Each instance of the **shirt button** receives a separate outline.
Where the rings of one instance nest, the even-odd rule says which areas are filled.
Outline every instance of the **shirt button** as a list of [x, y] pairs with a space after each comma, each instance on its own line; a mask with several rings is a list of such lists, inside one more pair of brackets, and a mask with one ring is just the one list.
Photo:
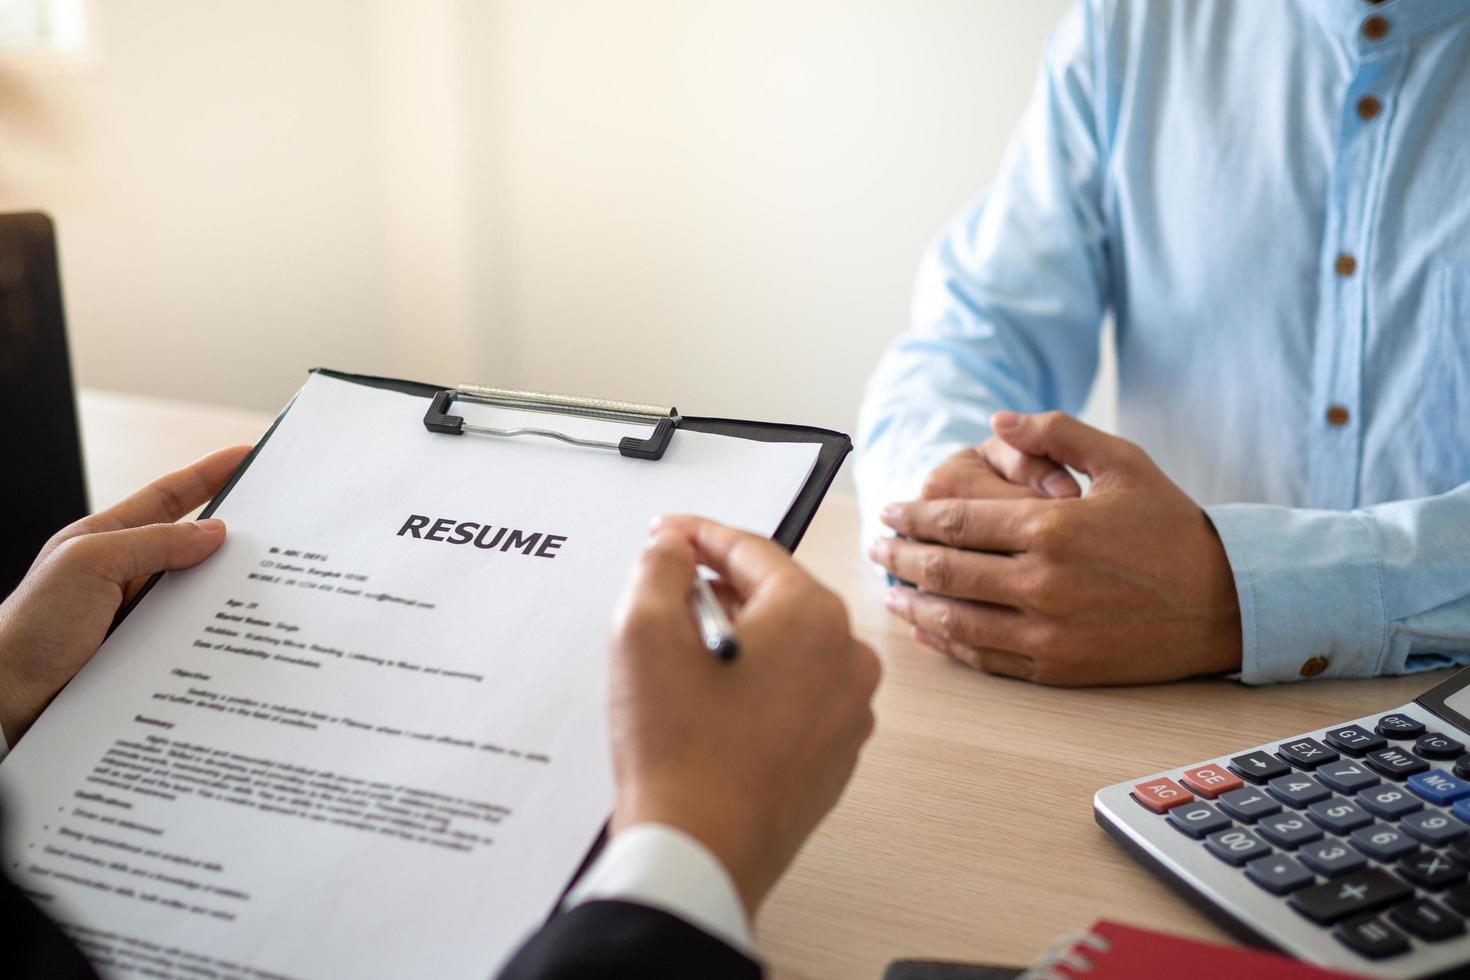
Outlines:
[[1306, 678], [1310, 678], [1318, 676], [1326, 670], [1329, 664], [1328, 658], [1319, 655], [1311, 658], [1304, 662], [1300, 668], [1300, 676]]
[[1376, 117], [1380, 113], [1382, 106], [1381, 101], [1372, 95], [1363, 97], [1356, 103], [1356, 109], [1359, 116], [1364, 120], [1370, 120]]
[[1331, 405], [1326, 410], [1325, 417], [1328, 424], [1334, 427], [1343, 427], [1350, 421], [1350, 414], [1347, 408], [1341, 405]]
[[1369, 17], [1363, 22], [1361, 30], [1364, 37], [1370, 40], [1380, 40], [1389, 33], [1389, 21], [1381, 16], [1374, 15]]
[[1348, 253], [1341, 253], [1337, 255], [1334, 264], [1334, 270], [1338, 276], [1345, 278], [1350, 277], [1355, 273], [1357, 265], [1355, 257]]

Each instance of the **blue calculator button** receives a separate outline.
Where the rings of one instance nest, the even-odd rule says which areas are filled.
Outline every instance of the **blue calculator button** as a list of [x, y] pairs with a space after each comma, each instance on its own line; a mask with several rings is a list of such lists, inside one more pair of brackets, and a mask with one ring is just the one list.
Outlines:
[[1408, 788], [1420, 797], [1433, 804], [1442, 805], [1470, 797], [1470, 784], [1462, 780], [1441, 771], [1432, 770], [1411, 775], [1406, 781]]
[[1462, 799], [1454, 803], [1451, 807], [1451, 813], [1463, 821], [1470, 823], [1470, 799]]

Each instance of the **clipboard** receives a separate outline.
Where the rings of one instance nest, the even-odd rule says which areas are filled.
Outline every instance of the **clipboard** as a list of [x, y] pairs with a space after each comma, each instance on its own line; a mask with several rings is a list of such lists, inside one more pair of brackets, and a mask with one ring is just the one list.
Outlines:
[[[425, 403], [424, 426], [429, 432], [443, 438], [466, 437], [465, 451], [473, 451], [476, 437], [499, 438], [542, 437], [597, 451], [614, 451], [654, 468], [680, 431], [691, 431], [762, 442], [814, 443], [819, 446], [817, 458], [808, 477], [771, 537], [790, 553], [797, 547], [853, 445], [849, 436], [836, 431], [801, 425], [682, 415], [672, 407], [468, 385], [452, 388], [419, 382], [314, 368], [309, 372], [342, 381], [423, 398]], [[550, 428], [495, 430], [467, 423], [448, 412], [460, 398], [540, 414], [648, 424], [651, 429], [648, 439], [622, 439], [619, 444], [593, 443]], [[248, 469], [292, 407], [288, 403], [217, 495], [203, 508], [200, 518], [212, 516]], [[594, 862], [609, 839], [605, 824], [562, 890], [547, 919], [556, 915], [566, 896]], [[120, 612], [109, 631], [109, 636], [163, 576], [156, 573]]]
[[[644, 446], [616, 447], [622, 454], [656, 466], [663, 452], [681, 429], [762, 442], [815, 443], [821, 447], [810, 475], [772, 537], [790, 553], [796, 549], [852, 446], [850, 436], [833, 430], [791, 424], [681, 415], [672, 407], [468, 385], [453, 387], [315, 368], [309, 372], [338, 380], [425, 398], [425, 427], [431, 432], [449, 437], [459, 435], [471, 440], [482, 434], [492, 438], [507, 438], [507, 430], [488, 432], [481, 426], [456, 426], [448, 412], [456, 399], [467, 399], [545, 414], [604, 420], [642, 422], [655, 428]], [[291, 408], [287, 405], [228, 482], [201, 512], [200, 518], [208, 518], [225, 499]], [[541, 436], [581, 446], [586, 442], [549, 429], [513, 433], [514, 437]], [[152, 586], [157, 577], [146, 584], [117, 618], [119, 623]], [[588, 451], [605, 451], [613, 447], [594, 444]]]

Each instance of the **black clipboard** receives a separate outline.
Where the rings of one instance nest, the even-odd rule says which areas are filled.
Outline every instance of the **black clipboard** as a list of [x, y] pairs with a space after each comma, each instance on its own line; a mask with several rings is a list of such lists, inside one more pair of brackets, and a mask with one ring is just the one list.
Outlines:
[[[815, 443], [820, 445], [817, 460], [810, 475], [772, 537], [790, 552], [795, 550], [852, 447], [851, 437], [837, 431], [800, 425], [680, 415], [676, 429], [668, 438], [677, 439], [677, 430], [696, 431], [763, 442]], [[457, 390], [444, 386], [404, 380], [348, 373], [324, 368], [313, 368], [310, 373], [364, 386], [383, 389], [425, 398], [427, 413], [445, 393]], [[270, 438], [279, 422], [291, 410], [287, 405], [228, 482], [200, 514], [208, 518], [227, 496]], [[119, 622], [152, 585], [151, 580], [119, 617]], [[534, 403], [528, 401], [525, 406], [535, 412]], [[650, 465], [658, 465], [655, 458], [648, 460]]]
[[[816, 443], [821, 447], [812, 470], [772, 538], [789, 551], [795, 550], [852, 447], [850, 436], [833, 430], [791, 424], [677, 415], [678, 422], [672, 434], [664, 433], [665, 442], [677, 438], [677, 430], [696, 431], [763, 442]], [[436, 414], [441, 417], [449, 402], [445, 395], [458, 389], [405, 380], [354, 374], [318, 367], [309, 372], [338, 380], [424, 398], [426, 409], [426, 427], [437, 432], [432, 423]], [[288, 403], [221, 490], [201, 511], [201, 519], [213, 515], [264, 447], [291, 407]], [[608, 839], [605, 826], [569, 880], [551, 913], [554, 917], [566, 895], [596, 859]], [[165, 572], [154, 575], [120, 612], [108, 634], [137, 606]], [[638, 453], [624, 453], [646, 459], [648, 465], [657, 467], [661, 449], [654, 458]], [[535, 411], [533, 401], [520, 406]], [[465, 450], [473, 451], [473, 442]], [[581, 414], [567, 411], [562, 414]]]

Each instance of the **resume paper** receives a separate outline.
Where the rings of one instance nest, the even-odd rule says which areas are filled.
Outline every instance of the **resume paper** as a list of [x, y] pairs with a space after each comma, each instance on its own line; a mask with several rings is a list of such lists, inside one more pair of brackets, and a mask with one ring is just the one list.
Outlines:
[[[623, 581], [655, 514], [693, 512], [768, 535], [775, 531], [816, 463], [816, 444], [765, 443], [680, 429], [660, 462], [537, 439], [432, 434], [421, 425], [426, 399], [313, 374], [216, 512], [230, 527], [222, 549], [199, 567], [163, 576], [0, 766], [7, 871], [109, 977], [248, 979], [491, 976], [550, 912], [600, 831], [613, 803], [605, 704], [609, 625]], [[544, 417], [463, 403], [455, 411], [495, 425]], [[556, 428], [605, 437], [613, 424], [558, 417]]]

